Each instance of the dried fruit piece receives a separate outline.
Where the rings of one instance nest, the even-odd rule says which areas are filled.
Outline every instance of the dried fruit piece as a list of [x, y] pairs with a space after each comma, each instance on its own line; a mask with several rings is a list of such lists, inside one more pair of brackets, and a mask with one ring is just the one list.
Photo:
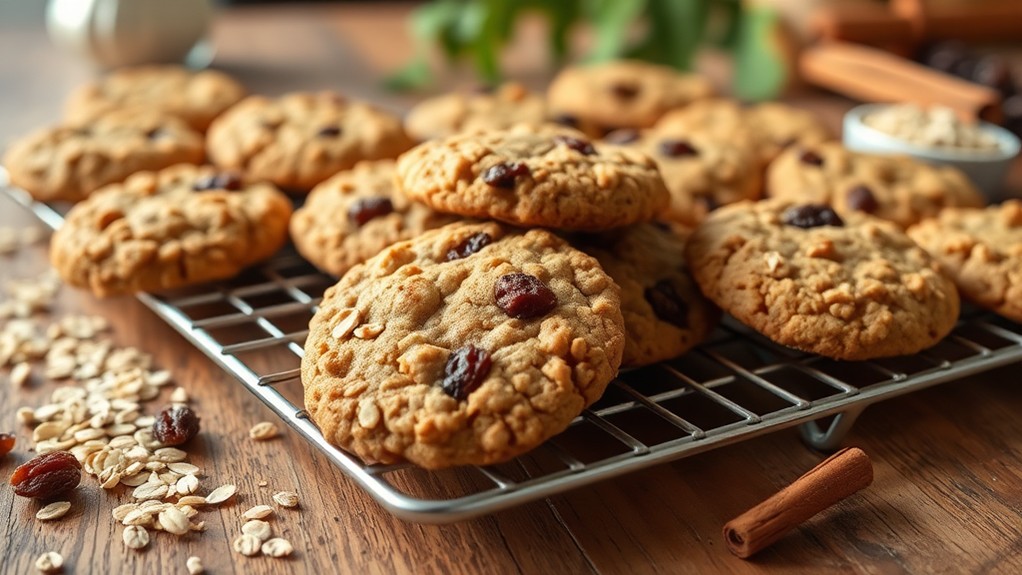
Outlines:
[[782, 216], [782, 220], [785, 224], [805, 229], [824, 226], [843, 226], [844, 222], [836, 213], [832, 208], [826, 205], [812, 204], [796, 206], [787, 209]]
[[383, 197], [370, 197], [366, 198], [361, 198], [352, 203], [348, 210], [348, 220], [359, 228], [375, 218], [389, 214], [394, 211], [393, 203], [390, 199]]
[[198, 179], [193, 185], [193, 191], [204, 191], [221, 189], [231, 191], [241, 190], [243, 182], [241, 176], [235, 172], [221, 172]]
[[579, 123], [578, 118], [572, 115], [568, 114], [559, 114], [550, 119], [555, 123], [571, 127], [578, 127]]
[[803, 163], [809, 165], [818, 166], [822, 166], [824, 162], [823, 158], [819, 155], [811, 150], [804, 150], [799, 157], [799, 160]]
[[639, 94], [639, 87], [633, 84], [623, 83], [615, 83], [610, 86], [611, 92], [618, 98], [624, 100], [630, 100]]
[[688, 307], [678, 295], [672, 284], [667, 280], [662, 280], [653, 286], [645, 289], [644, 296], [658, 318], [681, 328], [689, 327], [688, 316]]
[[317, 135], [321, 137], [336, 137], [341, 135], [342, 130], [339, 126], [335, 125], [322, 126], [318, 131]]
[[453, 398], [463, 400], [476, 389], [478, 388], [490, 370], [492, 363], [489, 353], [470, 344], [451, 353], [448, 358], [445, 368], [445, 377], [441, 384], [444, 391]]
[[868, 213], [874, 213], [879, 206], [878, 202], [869, 187], [862, 185], [857, 185], [850, 190], [847, 196], [847, 204], [851, 209]]
[[511, 273], [498, 278], [494, 286], [494, 293], [497, 304], [507, 315], [520, 319], [529, 319], [545, 315], [554, 309], [557, 304], [557, 298], [553, 291], [538, 278], [531, 275], [520, 273]]
[[0, 433], [0, 459], [12, 451], [16, 443], [16, 439], [15, 435], [8, 433]]
[[492, 238], [487, 232], [479, 232], [470, 236], [448, 251], [446, 255], [446, 260], [451, 261], [464, 258], [477, 252], [492, 242]]
[[156, 440], [168, 446], [174, 446], [183, 444], [189, 441], [199, 432], [200, 424], [200, 419], [191, 408], [184, 406], [178, 406], [165, 409], [157, 415], [153, 427], [153, 434]]
[[492, 186], [505, 189], [510, 189], [514, 188], [516, 177], [530, 174], [528, 167], [524, 164], [519, 162], [509, 162], [507, 163], [499, 163], [487, 169], [483, 174], [482, 178], [485, 183]]
[[563, 144], [567, 147], [584, 155], [595, 155], [596, 151], [592, 144], [586, 140], [570, 136], [558, 135], [553, 138], [555, 142]]
[[76, 488], [80, 484], [82, 466], [72, 453], [64, 451], [54, 451], [35, 458], [16, 468], [10, 479], [10, 483], [13, 487], [16, 494], [23, 497], [47, 499], [63, 494]]
[[698, 155], [698, 151], [688, 142], [684, 140], [674, 139], [667, 139], [660, 142], [658, 147], [661, 154], [668, 157], [677, 157]]

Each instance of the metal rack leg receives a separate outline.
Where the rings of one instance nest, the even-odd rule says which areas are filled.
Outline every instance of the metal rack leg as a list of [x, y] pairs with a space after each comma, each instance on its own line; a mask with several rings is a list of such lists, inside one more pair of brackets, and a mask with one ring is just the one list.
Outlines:
[[820, 428], [818, 421], [814, 420], [801, 424], [799, 428], [803, 439], [810, 447], [822, 451], [833, 451], [839, 448], [841, 443], [866, 406], [853, 408], [837, 414], [825, 431]]

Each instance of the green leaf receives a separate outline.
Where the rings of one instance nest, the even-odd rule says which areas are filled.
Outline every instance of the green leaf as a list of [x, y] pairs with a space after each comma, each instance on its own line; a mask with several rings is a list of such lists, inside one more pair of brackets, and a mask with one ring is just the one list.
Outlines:
[[785, 49], [782, 44], [780, 19], [776, 10], [765, 6], [751, 6], [742, 13], [735, 50], [735, 93], [740, 99], [755, 101], [776, 98], [784, 88], [787, 80], [787, 66], [785, 60]]
[[[648, 3], [657, 0], [592, 0], [589, 4], [589, 14], [595, 37], [594, 46], [588, 57], [589, 61], [604, 61], [620, 57], [626, 53], [628, 35], [634, 23], [642, 13], [646, 11]], [[681, 0], [686, 2], [690, 0]]]
[[635, 55], [651, 61], [672, 66], [681, 70], [691, 69], [695, 53], [702, 40], [709, 12], [707, 0], [649, 0], [647, 14], [648, 32], [644, 42], [637, 48]]
[[384, 81], [385, 87], [391, 90], [400, 91], [409, 91], [421, 89], [429, 85], [432, 75], [428, 62], [423, 58], [416, 58], [410, 62], [401, 69], [387, 77]]

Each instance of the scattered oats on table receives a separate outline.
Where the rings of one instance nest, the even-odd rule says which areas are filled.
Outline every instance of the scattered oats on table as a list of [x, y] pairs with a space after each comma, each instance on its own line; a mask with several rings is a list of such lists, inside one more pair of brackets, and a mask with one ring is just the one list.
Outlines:
[[247, 534], [243, 534], [234, 540], [233, 545], [234, 550], [239, 553], [246, 556], [253, 556], [260, 553], [262, 542], [258, 537]]
[[291, 543], [285, 539], [281, 538], [272, 538], [263, 543], [261, 550], [264, 555], [277, 558], [288, 556], [293, 552], [293, 547]]
[[36, 569], [43, 573], [56, 573], [61, 571], [63, 565], [64, 559], [59, 553], [50, 551], [42, 554], [36, 559], [35, 564]]
[[247, 520], [256, 519], [263, 519], [272, 514], [274, 509], [267, 505], [256, 505], [248, 510], [243, 514], [243, 518]]
[[39, 510], [36, 514], [36, 518], [41, 521], [46, 521], [58, 519], [64, 516], [69, 511], [71, 506], [70, 502], [64, 501], [59, 501], [47, 505]]
[[200, 558], [196, 556], [192, 556], [187, 559], [186, 563], [186, 567], [188, 571], [189, 575], [201, 575], [204, 571], [204, 567], [202, 563]]
[[249, 434], [250, 438], [260, 441], [268, 440], [276, 437], [279, 433], [279, 428], [273, 423], [266, 420], [255, 425], [250, 429]]
[[286, 508], [293, 508], [298, 506], [299, 502], [299, 498], [297, 493], [289, 491], [282, 491], [274, 494], [272, 497], [275, 502], [279, 505]]
[[124, 543], [128, 548], [138, 550], [145, 548], [149, 544], [150, 538], [147, 530], [142, 525], [129, 525], [123, 530], [122, 537]]
[[226, 484], [217, 488], [209, 494], [207, 495], [205, 500], [208, 505], [218, 505], [233, 497], [237, 490], [236, 484]]
[[264, 542], [272, 536], [272, 529], [268, 522], [257, 519], [253, 519], [246, 522], [242, 527], [242, 534], [251, 535], [257, 537], [262, 542]]

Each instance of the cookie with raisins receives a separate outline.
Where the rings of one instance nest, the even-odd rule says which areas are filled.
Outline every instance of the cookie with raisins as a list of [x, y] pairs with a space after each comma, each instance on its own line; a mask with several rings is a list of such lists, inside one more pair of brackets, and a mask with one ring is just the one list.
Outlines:
[[301, 367], [306, 409], [327, 440], [370, 463], [392, 463], [405, 460], [426, 468], [495, 464], [526, 452], [566, 428], [583, 409], [597, 400], [618, 370], [625, 340], [618, 287], [595, 259], [567, 245], [565, 241], [544, 230], [513, 231], [496, 223], [454, 223], [392, 246], [348, 271], [338, 284], [328, 289], [310, 325]]

